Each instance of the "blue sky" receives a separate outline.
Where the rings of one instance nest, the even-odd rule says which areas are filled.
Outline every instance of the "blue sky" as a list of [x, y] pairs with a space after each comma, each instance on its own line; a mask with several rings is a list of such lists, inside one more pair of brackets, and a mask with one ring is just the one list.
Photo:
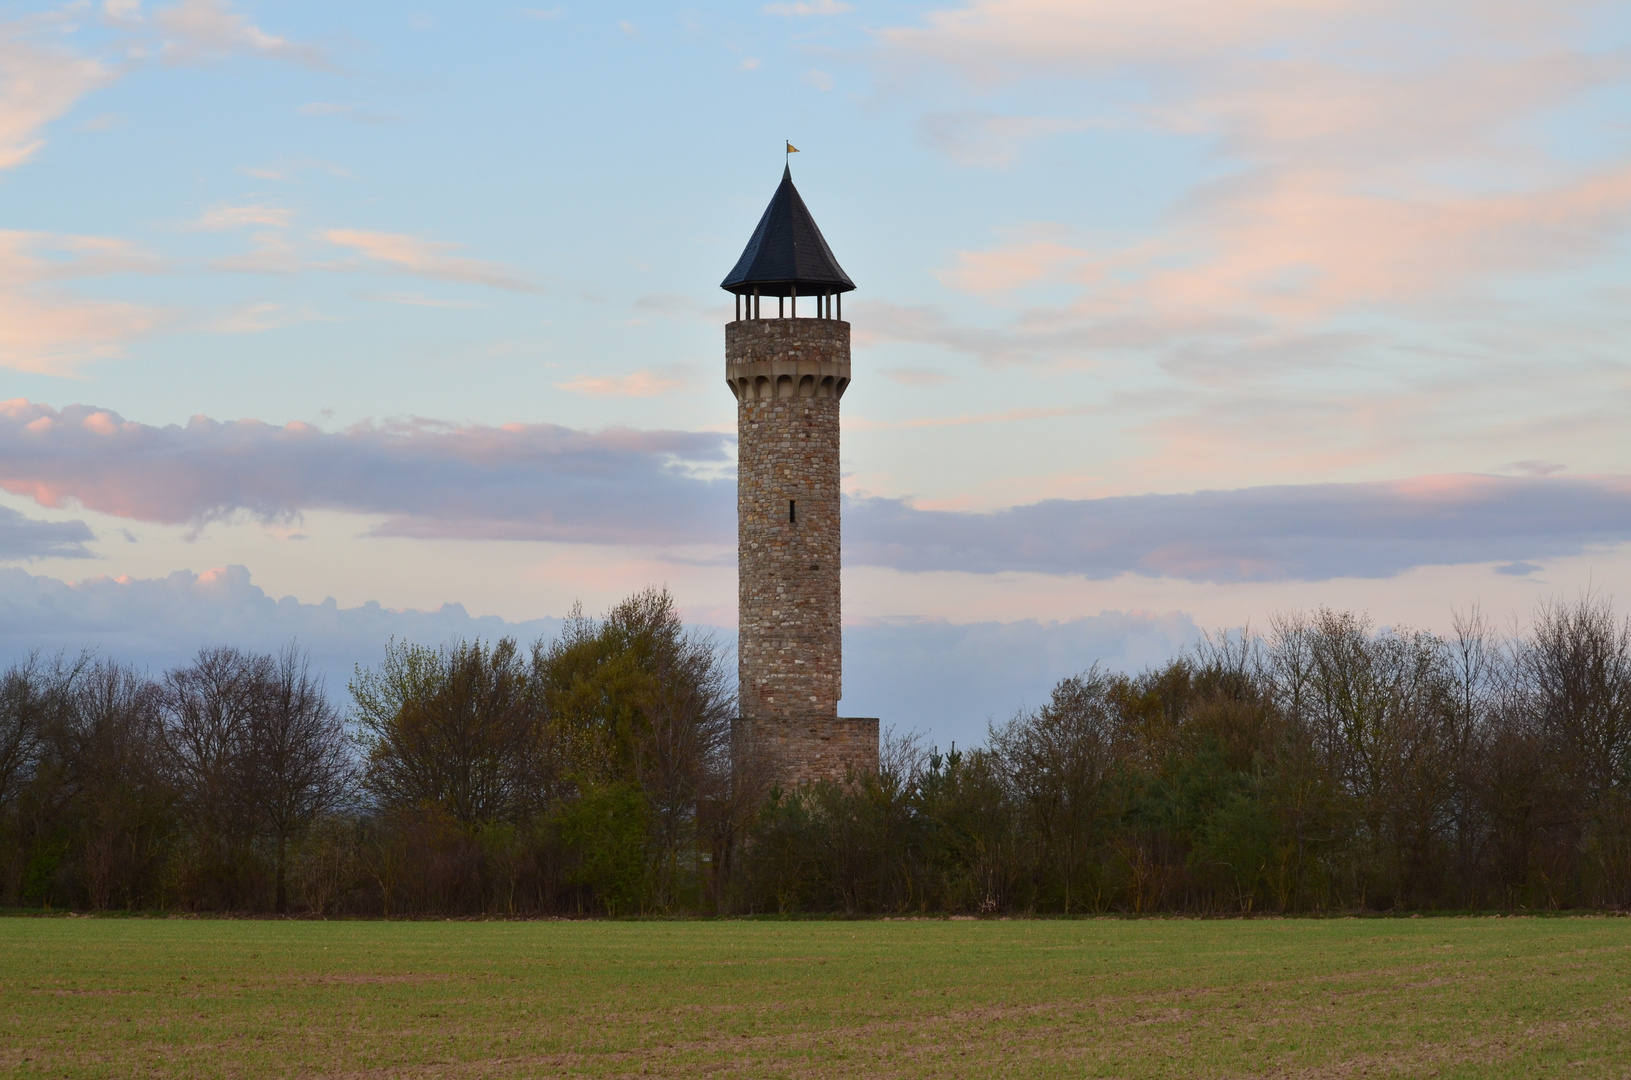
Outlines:
[[505, 5], [111, 2], [0, 5], [0, 418], [0, 602], [14, 652], [29, 636], [134, 648], [155, 665], [196, 646], [201, 625], [269, 641], [285, 631], [320, 634], [329, 671], [378, 656], [381, 630], [427, 637], [549, 625], [578, 598], [594, 610], [647, 583], [668, 583], [693, 620], [734, 626], [733, 403], [719, 376], [728, 296], [717, 289], [775, 186], [789, 138], [796, 182], [859, 291], [848, 298], [857, 374], [845, 408], [847, 711], [963, 738], [1077, 667], [1156, 660], [1199, 632], [1323, 603], [1441, 629], [1459, 604], [1521, 621], [1541, 597], [1620, 589], [1631, 566], [1627, 233], [1631, 226], [1631, 17], [1619, 4], [1306, 0], [1064, 2]]

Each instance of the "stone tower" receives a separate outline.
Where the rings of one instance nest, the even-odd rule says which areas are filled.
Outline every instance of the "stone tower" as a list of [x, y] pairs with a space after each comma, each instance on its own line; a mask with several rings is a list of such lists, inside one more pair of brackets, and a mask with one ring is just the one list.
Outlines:
[[[851, 377], [849, 324], [841, 320], [841, 295], [855, 287], [838, 264], [786, 171], [743, 254], [721, 286], [735, 295], [736, 319], [726, 327], [726, 378], [738, 408], [739, 694], [743, 731], [769, 759], [781, 784], [792, 786], [877, 771], [878, 720], [837, 717], [842, 665], [839, 439], [839, 405]], [[800, 299], [809, 314], [800, 318]]]

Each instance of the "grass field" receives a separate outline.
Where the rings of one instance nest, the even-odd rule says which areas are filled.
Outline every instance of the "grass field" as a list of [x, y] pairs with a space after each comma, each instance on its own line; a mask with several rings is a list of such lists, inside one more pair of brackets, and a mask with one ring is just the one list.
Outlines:
[[9, 1076], [888, 1076], [1273, 1076], [1616, 1077], [1631, 1075], [1631, 920], [1603, 918], [1195, 921], [637, 922], [309, 922], [52, 918], [0, 918], [0, 1073]]

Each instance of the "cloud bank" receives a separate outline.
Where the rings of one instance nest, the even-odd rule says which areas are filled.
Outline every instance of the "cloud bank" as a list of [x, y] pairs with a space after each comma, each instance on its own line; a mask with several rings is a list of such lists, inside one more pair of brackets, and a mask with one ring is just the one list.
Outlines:
[[[459, 604], [446, 604], [434, 611], [395, 611], [373, 603], [342, 609], [331, 599], [315, 604], [269, 597], [240, 565], [198, 573], [182, 571], [156, 579], [98, 578], [73, 584], [15, 569], [0, 569], [0, 667], [24, 659], [33, 651], [77, 653], [84, 648], [157, 671], [188, 661], [200, 647], [227, 644], [266, 653], [293, 641], [309, 651], [314, 669], [325, 677], [330, 694], [342, 704], [356, 665], [377, 665], [390, 638], [434, 646], [455, 639], [514, 637], [524, 642], [559, 634], [561, 619], [543, 618], [519, 622], [472, 616]], [[982, 739], [989, 718], [1006, 719], [1017, 707], [1038, 705], [1059, 678], [1094, 664], [1131, 671], [1167, 659], [1199, 636], [1187, 616], [1107, 613], [1060, 623], [1039, 622], [958, 624], [926, 620], [900, 620], [846, 628], [845, 713], [880, 717], [888, 725], [925, 731], [943, 746], [954, 740], [965, 746]], [[719, 628], [718, 636], [728, 648], [734, 640], [734, 628]]]
[[11, 561], [50, 558], [91, 558], [94, 554], [84, 546], [86, 542], [94, 540], [95, 536], [87, 525], [80, 521], [48, 522], [31, 519], [13, 509], [0, 507], [0, 560]]
[[199, 416], [184, 426], [151, 426], [126, 420], [109, 410], [77, 405], [62, 409], [17, 400], [0, 403], [0, 488], [54, 508], [73, 505], [116, 517], [197, 527], [242, 513], [266, 523], [291, 521], [305, 510], [327, 509], [381, 516], [372, 535], [667, 545], [718, 541], [732, 534], [734, 491], [729, 480], [696, 478], [695, 469], [724, 467], [733, 457], [729, 438], [715, 433], [614, 429], [593, 433], [545, 424], [463, 427], [425, 420], [358, 426], [331, 433], [300, 422], [278, 427], [252, 420], [220, 422]]
[[[278, 427], [252, 420], [220, 422], [197, 416], [185, 426], [147, 426], [89, 405], [61, 409], [15, 399], [0, 404], [0, 488], [53, 508], [83, 507], [112, 517], [197, 527], [243, 514], [264, 523], [289, 522], [307, 510], [331, 510], [379, 517], [369, 535], [683, 547], [690, 544], [727, 545], [734, 536], [733, 440], [721, 433], [614, 429], [591, 433], [548, 424], [462, 426], [418, 419], [328, 432], [300, 422]], [[845, 563], [910, 571], [1021, 572], [1106, 578], [1127, 574], [1226, 583], [1392, 576], [1415, 567], [1499, 562], [1514, 566], [1631, 541], [1631, 477], [1449, 475], [1383, 482], [1297, 485], [1040, 502], [983, 513], [920, 509], [901, 499], [858, 497], [846, 501]], [[9, 521], [15, 559], [81, 552], [88, 528], [26, 521]]]
[[1390, 482], [1266, 486], [1227, 491], [1048, 501], [986, 513], [918, 510], [897, 499], [855, 500], [845, 521], [845, 562], [909, 570], [1018, 571], [1106, 578], [1128, 573], [1204, 582], [1320, 581], [1340, 577], [1386, 578], [1420, 566], [1508, 562], [1564, 556], [1631, 540], [1631, 477], [1557, 478], [1455, 475]]
[[378, 663], [390, 638], [434, 645], [459, 638], [488, 640], [509, 634], [525, 641], [558, 633], [562, 620], [545, 618], [523, 622], [470, 616], [460, 604], [445, 604], [436, 611], [394, 611], [371, 602], [355, 608], [340, 608], [331, 598], [315, 605], [291, 598], [273, 599], [252, 582], [244, 566], [231, 566], [198, 574], [183, 570], [158, 579], [100, 578], [71, 583], [14, 569], [0, 569], [0, 664], [14, 663], [34, 651], [78, 653], [82, 648], [158, 671], [188, 661], [200, 647], [226, 644], [263, 652], [273, 651], [292, 641], [309, 650], [314, 668], [327, 678], [330, 693], [342, 702], [355, 665]]
[[879, 717], [885, 726], [927, 732], [944, 750], [953, 739], [963, 747], [983, 743], [989, 721], [1005, 721], [1018, 710], [1042, 705], [1057, 680], [1097, 664], [1110, 670], [1135, 671], [1168, 660], [1199, 639], [1202, 632], [1187, 615], [1108, 611], [1061, 622], [1031, 620], [963, 624], [921, 619], [882, 620], [844, 628], [843, 715]]

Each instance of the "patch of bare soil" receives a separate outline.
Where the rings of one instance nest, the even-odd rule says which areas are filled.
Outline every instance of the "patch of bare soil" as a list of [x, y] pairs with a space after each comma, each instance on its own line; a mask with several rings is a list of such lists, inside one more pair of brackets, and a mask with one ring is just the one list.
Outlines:
[[415, 973], [393, 974], [361, 973], [312, 974], [289, 975], [275, 981], [282, 983], [292, 983], [309, 986], [314, 985], [388, 985], [440, 983], [452, 981], [454, 976], [441, 973]]

